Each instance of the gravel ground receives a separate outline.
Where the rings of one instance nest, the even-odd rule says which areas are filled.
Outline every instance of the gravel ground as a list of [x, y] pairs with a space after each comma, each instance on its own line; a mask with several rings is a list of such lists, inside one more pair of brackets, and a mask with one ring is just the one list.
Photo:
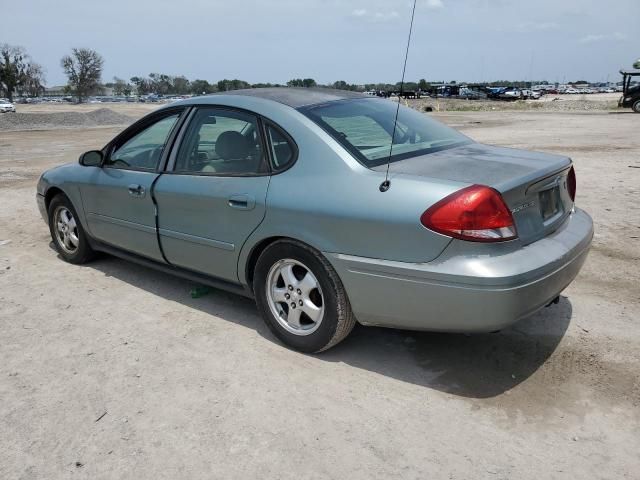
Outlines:
[[435, 112], [460, 111], [528, 111], [561, 112], [608, 111], [616, 110], [618, 100], [621, 94], [616, 93], [612, 94], [566, 95], [546, 95], [538, 100], [503, 101], [485, 100], [468, 100], [441, 98], [430, 98], [406, 101], [408, 105], [418, 110], [423, 111], [428, 108]]
[[[576, 161], [579, 205], [592, 214], [596, 228], [593, 249], [576, 281], [564, 292], [560, 302], [500, 333], [470, 336], [421, 333], [360, 327], [344, 342], [321, 356], [302, 355], [284, 348], [268, 332], [251, 301], [218, 291], [198, 299], [189, 297], [190, 283], [106, 256], [82, 268], [59, 260], [34, 202], [35, 183], [41, 170], [76, 159], [81, 152], [104, 144], [119, 131], [119, 127], [0, 132], [0, 479], [342, 478], [475, 479], [636, 479], [640, 470], [640, 230], [640, 142], [636, 115], [599, 113], [473, 112], [438, 114], [439, 118], [478, 140], [495, 144], [569, 154]], [[123, 108], [126, 115], [142, 114]]]
[[23, 130], [38, 129], [53, 129], [73, 127], [89, 127], [115, 125], [126, 125], [132, 122], [133, 118], [129, 116], [114, 111], [108, 108], [100, 108], [98, 109], [85, 112], [73, 111], [65, 111], [46, 113], [23, 113], [19, 112], [0, 115], [0, 131]]

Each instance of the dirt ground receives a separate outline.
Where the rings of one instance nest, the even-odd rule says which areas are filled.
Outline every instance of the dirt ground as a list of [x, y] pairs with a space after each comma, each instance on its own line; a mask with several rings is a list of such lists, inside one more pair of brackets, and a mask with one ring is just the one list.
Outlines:
[[[481, 142], [567, 154], [575, 160], [578, 183], [577, 203], [594, 217], [596, 232], [592, 251], [578, 279], [564, 292], [560, 302], [500, 333], [470, 336], [421, 333], [358, 327], [345, 342], [320, 356], [302, 355], [284, 348], [271, 336], [250, 300], [218, 291], [198, 299], [190, 298], [191, 283], [106, 256], [81, 268], [58, 259], [34, 201], [36, 179], [45, 168], [76, 160], [81, 152], [104, 145], [121, 127], [0, 132], [0, 479], [124, 478], [137, 479], [235, 478], [434, 479], [637, 479], [640, 474], [640, 147], [639, 115], [621, 113], [466, 112], [438, 114], [439, 118]], [[112, 105], [114, 109], [135, 117], [154, 107], [147, 105]]]
[[537, 111], [554, 112], [577, 111], [583, 112], [588, 111], [612, 111], [617, 110], [617, 103], [622, 93], [599, 93], [597, 94], [547, 94], [536, 100], [501, 101], [489, 100], [472, 100], [449, 98], [427, 98], [408, 100], [407, 104], [423, 112], [427, 108], [434, 112], [461, 111]]

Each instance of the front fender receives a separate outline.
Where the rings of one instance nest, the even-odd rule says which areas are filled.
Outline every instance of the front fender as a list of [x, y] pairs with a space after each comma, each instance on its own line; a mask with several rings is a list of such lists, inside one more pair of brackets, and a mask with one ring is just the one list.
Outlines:
[[51, 200], [58, 192], [64, 194], [71, 202], [85, 231], [90, 233], [87, 222], [80, 189], [79, 186], [90, 167], [83, 167], [78, 164], [67, 164], [45, 171], [41, 176], [36, 186], [37, 195], [43, 197], [44, 201], [44, 208], [46, 213]]

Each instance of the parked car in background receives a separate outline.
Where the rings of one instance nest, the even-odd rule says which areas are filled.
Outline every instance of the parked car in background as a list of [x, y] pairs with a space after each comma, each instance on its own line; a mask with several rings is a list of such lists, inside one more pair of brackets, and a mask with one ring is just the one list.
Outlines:
[[488, 90], [488, 98], [492, 99], [512, 101], [513, 100], [517, 100], [522, 98], [522, 92], [520, 89], [513, 87], [490, 87]]
[[498, 94], [498, 98], [504, 100], [509, 100], [507, 101], [522, 99], [523, 95], [522, 91], [520, 89], [516, 88], [508, 87], [510, 88], [506, 88]]
[[14, 104], [9, 101], [9, 100], [4, 98], [0, 98], [0, 113], [7, 113], [12, 112], [12, 113], [16, 111]]
[[306, 353], [327, 350], [347, 336], [355, 323], [407, 329], [458, 332], [489, 332], [505, 327], [553, 302], [580, 271], [592, 241], [593, 229], [589, 215], [575, 206], [576, 178], [572, 162], [568, 157], [479, 144], [428, 116], [397, 103], [353, 92], [325, 89], [265, 88], [230, 92], [179, 101], [155, 110], [119, 134], [102, 149], [85, 152], [78, 162], [46, 171], [37, 183], [36, 201], [61, 258], [76, 265], [89, 261], [97, 250], [253, 298], [268, 328], [285, 344]]
[[466, 87], [464, 87], [459, 90], [458, 98], [464, 99], [473, 100], [487, 99], [488, 95], [484, 92], [479, 90], [473, 89]]
[[525, 89], [521, 91], [521, 93], [522, 97], [526, 99], [540, 99], [542, 94], [538, 91], [534, 90]]

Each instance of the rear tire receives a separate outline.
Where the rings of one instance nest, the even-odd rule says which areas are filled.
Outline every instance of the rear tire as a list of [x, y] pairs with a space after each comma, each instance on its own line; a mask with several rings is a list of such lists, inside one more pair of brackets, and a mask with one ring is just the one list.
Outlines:
[[68, 198], [62, 194], [58, 194], [52, 199], [48, 208], [49, 224], [51, 236], [56, 249], [62, 258], [66, 261], [73, 264], [82, 264], [87, 262], [93, 258], [95, 254], [90, 245], [86, 234], [83, 228], [76, 211]]
[[636, 113], [640, 113], [640, 99], [639, 99], [635, 101], [632, 107], [633, 111]]
[[349, 334], [355, 325], [355, 321], [344, 286], [334, 269], [320, 253], [308, 246], [299, 242], [290, 240], [278, 240], [267, 247], [258, 259], [254, 273], [253, 288], [258, 308], [265, 322], [274, 335], [286, 345], [296, 350], [307, 353], [317, 353], [328, 349], [340, 342]]

